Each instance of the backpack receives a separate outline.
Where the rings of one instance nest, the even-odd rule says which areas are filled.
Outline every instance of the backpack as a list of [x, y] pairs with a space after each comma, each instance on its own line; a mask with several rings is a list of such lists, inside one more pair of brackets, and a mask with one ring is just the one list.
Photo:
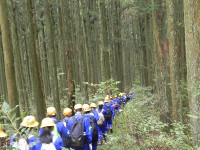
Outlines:
[[105, 120], [103, 113], [102, 115], [103, 110], [102, 108], [102, 111], [98, 113], [99, 117], [99, 120], [97, 121], [97, 125], [102, 126], [104, 124], [104, 120]]
[[107, 120], [111, 120], [112, 116], [112, 112], [110, 107], [109, 109], [109, 106], [105, 106], [108, 108], [106, 108], [105, 119]]
[[93, 144], [98, 141], [98, 132], [97, 127], [94, 121], [94, 116], [88, 117], [90, 118], [89, 122], [90, 120], [90, 124], [92, 128], [92, 142]]
[[82, 120], [86, 117], [82, 116], [82, 117], [78, 122], [77, 119], [75, 116], [73, 118], [74, 122], [71, 128], [70, 141], [71, 146], [74, 147], [84, 147], [87, 141], [86, 140], [86, 135], [84, 135], [84, 126], [82, 122], [84, 121]]

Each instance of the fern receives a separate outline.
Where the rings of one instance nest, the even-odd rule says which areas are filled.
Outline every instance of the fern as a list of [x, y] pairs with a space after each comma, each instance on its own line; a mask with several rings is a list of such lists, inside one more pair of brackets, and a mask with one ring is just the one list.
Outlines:
[[8, 104], [7, 102], [4, 102], [1, 108], [0, 112], [2, 115], [1, 114], [1, 119], [5, 120], [5, 122], [9, 122], [9, 124], [5, 124], [4, 122], [3, 126], [7, 125], [5, 126], [9, 127], [7, 131], [12, 131], [12, 133], [14, 129], [15, 133], [19, 133], [20, 135], [19, 129], [18, 131], [17, 123], [20, 119], [20, 118], [16, 116], [16, 110], [19, 106], [17, 105], [15, 108], [11, 109]]

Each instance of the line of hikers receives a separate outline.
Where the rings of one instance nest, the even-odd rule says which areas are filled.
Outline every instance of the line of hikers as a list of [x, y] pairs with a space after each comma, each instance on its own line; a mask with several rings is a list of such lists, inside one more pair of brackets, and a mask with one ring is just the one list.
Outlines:
[[[19, 133], [14, 134], [11, 138], [9, 147], [12, 147], [13, 149], [26, 150], [60, 150], [63, 148], [67, 148], [70, 150], [96, 150], [98, 145], [102, 144], [104, 139], [106, 142], [107, 138], [106, 134], [109, 130], [113, 134], [112, 121], [115, 117], [115, 115], [118, 115], [122, 109], [120, 108], [129, 101], [134, 93], [127, 94], [125, 93], [121, 93], [113, 99], [111, 96], [107, 95], [103, 101], [99, 101], [97, 109], [96, 103], [86, 104], [76, 104], [74, 107], [74, 111], [75, 115], [72, 117], [72, 109], [66, 107], [63, 111], [63, 115], [64, 117], [62, 121], [56, 120], [56, 109], [53, 107], [47, 107], [47, 117], [42, 120], [41, 122], [39, 134], [39, 139], [32, 135], [30, 133], [36, 129], [39, 124], [36, 120], [34, 116], [26, 116], [23, 120], [20, 125]], [[0, 137], [6, 137], [7, 135], [0, 126]]]

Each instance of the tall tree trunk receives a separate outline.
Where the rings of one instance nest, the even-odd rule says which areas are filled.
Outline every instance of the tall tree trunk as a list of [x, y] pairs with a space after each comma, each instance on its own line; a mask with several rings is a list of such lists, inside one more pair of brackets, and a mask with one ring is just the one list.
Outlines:
[[[112, 1], [113, 21], [113, 25], [112, 23], [113, 29], [113, 55], [114, 55], [112, 64], [113, 63], [115, 64], [113, 68], [116, 76], [115, 80], [119, 81], [123, 81], [123, 65], [122, 48], [121, 30], [121, 13], [120, 8], [121, 10], [121, 5], [120, 0], [114, 0], [116, 1]], [[120, 83], [119, 88], [122, 92], [123, 84], [123, 83], [124, 82]]]
[[40, 43], [41, 47], [40, 45], [41, 49], [40, 47], [40, 54], [41, 66], [43, 82], [44, 86], [43, 84], [44, 87], [45, 99], [49, 99], [50, 96], [51, 98], [51, 88], [50, 83], [49, 70], [47, 56], [47, 51], [45, 38], [44, 23], [45, 22], [41, 21], [41, 27], [42, 25], [41, 31], [39, 35]]
[[45, 7], [46, 25], [46, 31], [48, 54], [48, 60], [50, 76], [50, 81], [52, 92], [52, 97], [54, 102], [54, 106], [56, 109], [58, 113], [57, 114], [58, 119], [61, 119], [60, 99], [59, 98], [58, 82], [57, 75], [57, 70], [55, 58], [56, 58], [55, 53], [55, 49], [54, 40], [55, 40], [54, 36], [55, 36], [54, 32], [53, 17], [52, 19], [51, 8], [50, 2], [49, 0], [45, 0], [44, 3]]
[[176, 20], [177, 20], [175, 14], [176, 14], [176, 10], [175, 6], [176, 0], [168, 0], [167, 3], [167, 14], [168, 32], [169, 45], [170, 69], [170, 76], [171, 86], [172, 104], [172, 113], [173, 119], [174, 121], [178, 121], [178, 105], [180, 101], [179, 94], [180, 96], [179, 85], [180, 87], [179, 76], [178, 57], [178, 38]]
[[168, 50], [169, 52], [167, 34], [165, 25], [166, 23], [166, 14], [165, 1], [163, 0], [159, 0], [155, 2], [157, 2], [159, 6], [157, 9], [157, 11], [153, 13], [153, 20], [155, 44], [155, 49], [156, 69], [156, 82], [157, 88], [156, 86], [157, 91], [157, 95], [160, 102], [161, 115], [160, 117], [163, 122], [167, 122], [170, 123], [171, 111], [171, 101], [170, 88], [168, 83], [170, 82], [169, 75], [169, 68], [168, 64], [169, 64], [168, 55], [169, 57]]
[[[80, 81], [84, 82], [87, 82], [88, 81], [87, 70], [85, 58], [85, 54], [84, 51], [85, 45], [83, 35], [83, 26], [81, 22], [82, 21], [81, 16], [81, 14], [80, 1], [78, 0], [77, 5], [77, 9], [78, 21], [79, 19], [78, 24], [78, 33], [79, 33], [78, 37], [79, 45], [78, 44], [79, 48], [79, 67], [80, 65], [79, 76], [83, 79]], [[88, 100], [89, 100], [88, 91], [88, 85], [86, 84], [80, 83], [84, 90], [85, 95], [85, 99]]]
[[30, 75], [32, 83], [32, 87], [34, 100], [36, 103], [36, 105], [37, 117], [40, 122], [45, 116], [46, 110], [46, 106], [43, 93], [42, 92], [40, 75], [39, 74], [38, 63], [37, 58], [35, 41], [34, 36], [33, 15], [32, 17], [32, 6], [31, 1], [25, 0], [23, 0], [25, 17], [26, 35], [27, 40], [27, 44], [29, 60]]
[[140, 31], [141, 41], [140, 45], [141, 43], [141, 48], [142, 52], [140, 53], [142, 53], [141, 57], [142, 57], [141, 63], [142, 67], [142, 83], [144, 86], [148, 86], [148, 70], [147, 66], [148, 68], [147, 63], [147, 46], [146, 42], [147, 44], [146, 40], [147, 36], [145, 36], [146, 28], [145, 28], [147, 23], [147, 19], [145, 15], [144, 18], [143, 16], [140, 20]]
[[[184, 0], [184, 12], [185, 32], [186, 51], [187, 67], [187, 84], [190, 113], [190, 114], [195, 116], [199, 116], [200, 104], [199, 86], [200, 84], [200, 27], [200, 1], [194, 0]], [[199, 123], [200, 125], [200, 121], [199, 118], [193, 117], [191, 119], [191, 129], [192, 137], [194, 145], [199, 145], [198, 141], [199, 141], [200, 128]]]
[[1, 98], [6, 100], [7, 101], [8, 99], [7, 96], [8, 98], [7, 94], [8, 96], [7, 91], [6, 79], [5, 74], [5, 68], [4, 59], [3, 52], [2, 39], [0, 35], [0, 70], [1, 74], [0, 79], [0, 94]]
[[[17, 104], [18, 105], [19, 105], [17, 88], [16, 81], [14, 65], [14, 60], [12, 43], [10, 27], [8, 18], [8, 12], [7, 1], [5, 0], [1, 0], [0, 3], [0, 20], [2, 36], [2, 42], [4, 55], [5, 69], [6, 78], [8, 93], [9, 104], [11, 108], [15, 108]], [[16, 111], [16, 117], [20, 117], [20, 113], [19, 106]], [[18, 123], [19, 126], [19, 120], [17, 123]]]
[[17, 8], [14, 2], [11, 2], [12, 16], [11, 28], [12, 34], [12, 40], [14, 53], [15, 59], [15, 67], [17, 83], [18, 90], [19, 96], [20, 102], [19, 100], [21, 110], [24, 111], [29, 111], [27, 110], [26, 110], [26, 106], [25, 101], [27, 100], [25, 100], [23, 95], [25, 95], [25, 93], [23, 93], [24, 86], [22, 85], [24, 85], [23, 80], [22, 67], [20, 52], [21, 50], [19, 44], [19, 38], [17, 26], [16, 17], [17, 13], [16, 8]]
[[101, 60], [101, 75], [102, 81], [105, 81], [111, 78], [109, 59], [108, 43], [108, 39], [106, 29], [107, 25], [105, 24], [107, 23], [106, 20], [106, 15], [105, 0], [99, 0], [98, 4], [99, 8], [99, 15], [100, 23], [99, 21], [100, 27], [100, 42], [101, 58], [100, 56]]
[[62, 0], [62, 3], [64, 7], [62, 9], [62, 14], [63, 22], [62, 27], [64, 32], [63, 37], [63, 41], [65, 42], [64, 49], [65, 56], [66, 60], [67, 75], [68, 93], [68, 107], [73, 108], [75, 104], [75, 96], [74, 98], [75, 91], [75, 87], [73, 75], [73, 72], [72, 67], [73, 69], [72, 62], [72, 44], [70, 32], [71, 32], [70, 24], [69, 17], [70, 19], [69, 6], [69, 1]]
[[59, 71], [58, 78], [60, 96], [58, 97], [61, 99], [66, 100], [66, 93], [67, 85], [66, 66], [66, 62], [65, 55], [62, 54], [65, 52], [64, 46], [65, 48], [65, 42], [67, 41], [64, 41], [65, 37], [64, 39], [63, 26], [63, 20], [67, 19], [66, 18], [65, 16], [63, 19], [62, 14], [63, 6], [65, 9], [65, 7], [62, 2], [62, 0], [57, 0], [58, 5], [59, 3], [57, 10], [58, 16], [59, 14], [58, 21], [59, 26], [58, 31], [59, 36], [58, 43], [58, 65]]

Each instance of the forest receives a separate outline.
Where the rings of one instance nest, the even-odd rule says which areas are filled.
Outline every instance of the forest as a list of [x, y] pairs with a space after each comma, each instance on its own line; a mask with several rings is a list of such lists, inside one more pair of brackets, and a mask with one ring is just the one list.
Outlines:
[[[104, 99], [105, 95], [115, 95], [121, 92], [135, 90], [140, 102], [147, 100], [153, 95], [152, 101], [148, 101], [145, 106], [154, 103], [152, 107], [159, 113], [157, 114], [160, 122], [166, 125], [162, 128], [162, 132], [168, 133], [172, 130], [177, 128], [176, 123], [183, 127], [179, 136], [185, 135], [178, 143], [188, 143], [183, 146], [171, 147], [162, 148], [165, 149], [198, 149], [200, 146], [200, 117], [199, 113], [200, 109], [200, 0], [42, 0], [0, 0], [0, 103], [1, 111], [0, 124], [11, 124], [7, 117], [12, 116], [19, 119], [15, 119], [14, 124], [18, 127], [21, 118], [28, 114], [34, 115], [40, 122], [45, 116], [47, 107], [54, 106], [58, 112], [57, 116], [58, 120], [62, 118], [62, 110], [66, 107], [73, 108], [76, 103], [84, 103], [97, 102]], [[126, 108], [135, 111], [134, 105], [140, 107], [133, 102]], [[15, 110], [12, 114], [5, 116], [5, 109]], [[143, 149], [162, 149], [158, 143], [158, 147], [143, 147]], [[127, 126], [127, 130], [130, 128], [135, 128]], [[152, 109], [148, 106], [144, 108]], [[149, 145], [154, 145], [151, 141]], [[155, 137], [157, 133], [153, 133]]]

